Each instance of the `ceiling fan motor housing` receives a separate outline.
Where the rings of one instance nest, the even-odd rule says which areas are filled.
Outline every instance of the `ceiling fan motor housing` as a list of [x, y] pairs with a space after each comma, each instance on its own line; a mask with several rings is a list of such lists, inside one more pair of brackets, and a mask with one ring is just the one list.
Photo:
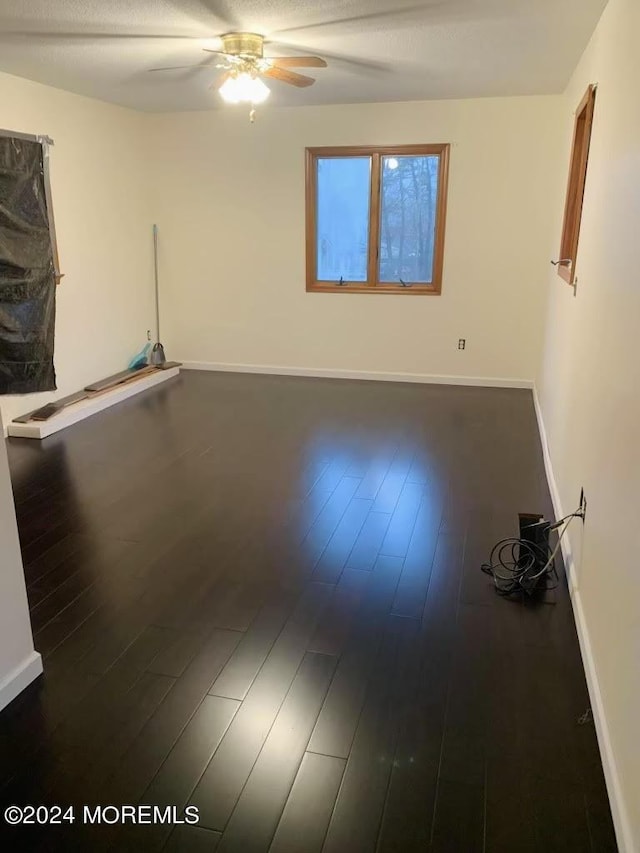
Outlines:
[[236, 56], [244, 56], [261, 59], [263, 58], [264, 36], [252, 33], [231, 33], [221, 36], [224, 53]]

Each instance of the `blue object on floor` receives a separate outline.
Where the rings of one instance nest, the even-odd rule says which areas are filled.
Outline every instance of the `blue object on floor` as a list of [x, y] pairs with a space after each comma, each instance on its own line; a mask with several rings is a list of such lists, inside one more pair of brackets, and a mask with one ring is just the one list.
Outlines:
[[128, 369], [136, 369], [140, 368], [144, 366], [148, 363], [148, 353], [152, 343], [148, 342], [143, 348], [143, 349], [132, 358], [128, 365]]

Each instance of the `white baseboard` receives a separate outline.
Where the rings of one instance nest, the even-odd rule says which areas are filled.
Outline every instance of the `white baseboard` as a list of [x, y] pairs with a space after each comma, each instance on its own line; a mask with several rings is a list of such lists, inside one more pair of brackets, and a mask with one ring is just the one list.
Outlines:
[[33, 651], [23, 662], [6, 676], [0, 683], [0, 711], [10, 703], [15, 698], [34, 680], [43, 672], [43, 668], [41, 656], [38, 652]]
[[9, 422], [6, 426], [7, 434], [11, 436], [24, 438], [43, 439], [55, 433], [148, 389], [179, 375], [180, 367], [164, 369], [143, 376], [135, 381], [117, 386], [111, 390], [78, 402], [66, 408], [46, 421], [33, 421], [26, 423]]
[[276, 365], [263, 365], [189, 361], [185, 359], [182, 363], [183, 369], [192, 370], [249, 373], [254, 374], [267, 374], [329, 378], [398, 382], [457, 385], [488, 387], [523, 388], [531, 389], [535, 386], [532, 380], [515, 378], [480, 377], [451, 375], [443, 375], [356, 370], [329, 368], [311, 368]]
[[[533, 399], [538, 428], [542, 447], [545, 471], [556, 518], [561, 518], [565, 515], [553, 469], [550, 454], [547, 435], [536, 387], [533, 387]], [[577, 571], [570, 540], [567, 534], [561, 541], [561, 548], [570, 589], [572, 595], [577, 592], [578, 584]]]
[[[631, 826], [623, 796], [620, 780], [609, 731], [586, 619], [581, 601], [576, 564], [568, 533], [562, 540], [561, 544], [576, 625], [600, 752], [617, 840], [620, 853], [633, 853], [634, 847]], [[552, 464], [547, 435], [537, 390], [534, 384], [533, 399], [540, 436], [547, 479], [556, 518], [562, 518], [565, 514]]]

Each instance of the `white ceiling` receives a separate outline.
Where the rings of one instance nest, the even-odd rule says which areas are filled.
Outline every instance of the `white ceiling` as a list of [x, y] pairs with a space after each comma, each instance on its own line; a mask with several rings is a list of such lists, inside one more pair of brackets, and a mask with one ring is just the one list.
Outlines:
[[311, 53], [326, 57], [330, 67], [313, 70], [318, 82], [307, 90], [299, 90], [276, 81], [268, 81], [273, 94], [270, 102], [281, 105], [345, 103], [555, 93], [563, 90], [608, 0], [27, 0], [0, 0], [0, 70], [108, 101], [150, 111], [218, 108], [221, 99], [209, 89], [217, 74], [216, 67], [149, 73], [155, 67], [216, 61], [200, 48], [220, 46], [215, 37], [227, 31], [244, 30], [262, 33], [270, 39], [267, 55]]

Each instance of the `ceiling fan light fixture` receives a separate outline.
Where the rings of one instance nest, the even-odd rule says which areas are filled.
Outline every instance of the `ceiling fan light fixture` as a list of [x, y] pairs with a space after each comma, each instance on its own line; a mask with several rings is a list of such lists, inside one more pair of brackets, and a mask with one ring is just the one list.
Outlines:
[[270, 96], [270, 89], [262, 80], [245, 71], [235, 74], [231, 74], [220, 87], [218, 91], [225, 102], [232, 104], [247, 103], [254, 105], [263, 103]]

